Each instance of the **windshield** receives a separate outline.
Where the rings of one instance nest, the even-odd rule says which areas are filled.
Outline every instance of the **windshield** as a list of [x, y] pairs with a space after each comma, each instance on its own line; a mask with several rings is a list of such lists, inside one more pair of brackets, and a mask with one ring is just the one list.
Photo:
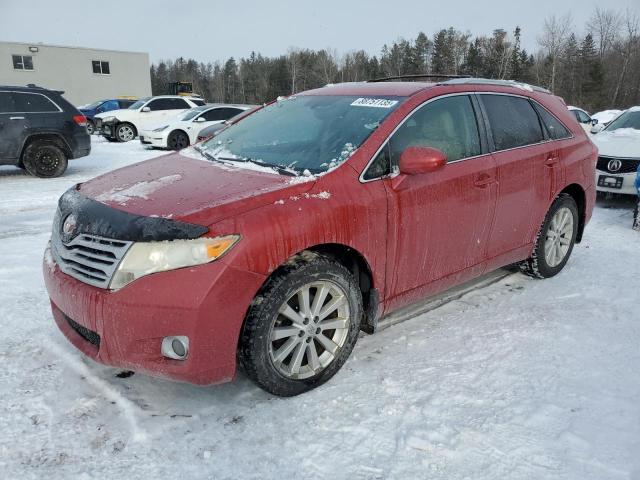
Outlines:
[[221, 132], [201, 147], [210, 155], [220, 159], [250, 160], [283, 168], [291, 168], [299, 172], [321, 173], [342, 163], [359, 147], [387, 116], [401, 104], [403, 97], [385, 97], [365, 98], [353, 96], [328, 96], [303, 95], [278, 101], [261, 109]]
[[141, 108], [150, 98], [151, 97], [147, 97], [137, 101], [127, 108], [130, 109], [135, 110]]
[[82, 106], [81, 108], [87, 110], [93, 110], [97, 108], [105, 102], [106, 101], [102, 100], [86, 105]]
[[197, 107], [189, 110], [179, 116], [179, 120], [183, 121], [187, 121], [192, 119], [197, 115], [201, 113], [205, 110], [201, 107]]
[[611, 131], [623, 128], [630, 128], [640, 130], [640, 110], [629, 110], [623, 113], [609, 124], [606, 128], [607, 131]]

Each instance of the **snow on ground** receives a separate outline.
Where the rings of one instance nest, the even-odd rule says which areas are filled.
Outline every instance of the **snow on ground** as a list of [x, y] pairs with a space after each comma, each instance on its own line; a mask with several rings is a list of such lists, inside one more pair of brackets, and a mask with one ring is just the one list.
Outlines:
[[327, 385], [302, 396], [283, 400], [266, 394], [242, 377], [230, 384], [203, 388], [136, 375], [119, 379], [118, 371], [88, 361], [66, 341], [54, 325], [39, 270], [57, 197], [73, 184], [113, 168], [156, 155], [133, 143], [124, 145], [95, 142], [91, 157], [73, 161], [67, 176], [54, 180], [38, 180], [12, 168], [0, 168], [0, 317], [4, 331], [0, 337], [0, 469], [3, 478], [102, 479], [194, 478], [237, 479], [299, 478], [400, 479], [640, 479], [640, 312], [639, 308], [640, 234], [631, 230], [631, 203], [614, 200], [599, 202], [582, 244], [577, 246], [567, 268], [556, 278], [538, 282], [517, 273], [445, 306], [359, 340], [351, 359]]

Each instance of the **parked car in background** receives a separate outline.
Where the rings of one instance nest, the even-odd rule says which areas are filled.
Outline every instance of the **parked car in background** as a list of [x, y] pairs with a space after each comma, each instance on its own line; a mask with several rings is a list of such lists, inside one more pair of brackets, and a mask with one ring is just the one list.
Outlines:
[[612, 121], [597, 135], [592, 138], [599, 150], [599, 154], [596, 168], [597, 178], [597, 190], [601, 192], [608, 192], [632, 195], [637, 193], [634, 183], [636, 178], [636, 173], [640, 165], [640, 107], [634, 107], [625, 111]]
[[146, 125], [156, 125], [162, 122], [172, 121], [181, 113], [189, 109], [206, 104], [201, 97], [193, 97], [166, 95], [145, 98], [138, 100], [126, 109], [121, 109], [94, 115], [96, 127], [102, 135], [110, 141], [126, 142], [133, 140]]
[[229, 119], [255, 107], [250, 105], [209, 104], [193, 108], [180, 115], [173, 121], [155, 128], [144, 129], [139, 132], [140, 143], [151, 147], [166, 148], [173, 150], [179, 150], [197, 142], [197, 136], [202, 129], [211, 125], [220, 124]]
[[55, 322], [72, 344], [98, 362], [198, 384], [220, 383], [234, 378], [238, 360], [249, 378], [271, 393], [284, 396], [300, 394], [326, 382], [342, 367], [354, 347], [360, 329], [375, 332], [379, 318], [404, 306], [502, 266], [518, 263], [523, 272], [537, 278], [553, 277], [563, 269], [590, 218], [595, 201], [594, 170], [597, 150], [559, 98], [540, 88], [506, 81], [459, 79], [438, 84], [414, 82], [345, 83], [301, 93], [263, 107], [200, 145], [120, 169], [70, 188], [60, 199], [43, 270]]
[[604, 129], [609, 123], [620, 115], [624, 110], [610, 109], [593, 114], [592, 117], [593, 119], [597, 120], [597, 124], [596, 124], [591, 128], [590, 132], [594, 134], [598, 133]]
[[89, 134], [93, 134], [95, 130], [95, 126], [94, 119], [95, 115], [115, 110], [124, 109], [128, 108], [138, 100], [135, 98], [119, 98], [117, 99], [111, 99], [101, 100], [84, 106], [78, 107], [79, 111], [87, 118], [87, 130]]
[[68, 160], [85, 156], [90, 153], [91, 143], [86, 128], [86, 118], [61, 95], [65, 92], [45, 89], [34, 85], [26, 86], [0, 86], [0, 165], [15, 165], [38, 177], [56, 177], [62, 175], [67, 168]]
[[208, 139], [214, 136], [218, 132], [230, 125], [234, 124], [254, 112], [261, 107], [256, 106], [244, 111], [228, 120], [220, 123], [216, 123], [207, 127], [206, 127], [199, 132], [197, 138], [197, 143]]
[[592, 127], [598, 123], [598, 120], [593, 118], [584, 110], [577, 107], [572, 106], [568, 106], [569, 111], [573, 114], [578, 122], [587, 133], [591, 133]]

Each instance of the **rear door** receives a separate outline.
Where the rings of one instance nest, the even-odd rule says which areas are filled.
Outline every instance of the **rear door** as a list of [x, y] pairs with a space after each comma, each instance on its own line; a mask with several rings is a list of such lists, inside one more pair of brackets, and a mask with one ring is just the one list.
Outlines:
[[0, 91], [0, 164], [3, 163], [13, 164], [20, 154], [20, 150], [24, 140], [24, 135], [26, 120], [25, 115], [16, 113], [15, 106], [11, 92], [7, 91]]
[[[427, 174], [407, 176], [401, 175], [385, 180], [389, 202], [388, 234], [390, 245], [387, 272], [387, 295], [391, 297], [413, 290], [458, 272], [466, 270], [474, 274], [481, 273], [497, 196], [495, 159], [486, 151], [480, 126], [478, 107], [468, 94], [448, 96], [429, 101], [409, 116], [391, 137], [386, 148], [392, 165], [398, 166], [399, 156], [408, 146], [426, 146], [440, 149], [448, 156], [448, 164], [441, 170]], [[379, 155], [386, 154], [384, 148]]]
[[[546, 164], [555, 158], [550, 150], [552, 146], [547, 143], [537, 114], [531, 102], [525, 97], [513, 95], [489, 93], [477, 95], [482, 104], [494, 150], [493, 156], [497, 164], [498, 196], [494, 222], [489, 241], [488, 258], [507, 258], [511, 255], [519, 256], [518, 249], [527, 245], [535, 235], [540, 227], [534, 219], [537, 218], [537, 208], [542, 202], [546, 207], [546, 200], [539, 199], [538, 195], [541, 185], [549, 182], [551, 172], [546, 170]], [[506, 263], [498, 259], [498, 263]]]

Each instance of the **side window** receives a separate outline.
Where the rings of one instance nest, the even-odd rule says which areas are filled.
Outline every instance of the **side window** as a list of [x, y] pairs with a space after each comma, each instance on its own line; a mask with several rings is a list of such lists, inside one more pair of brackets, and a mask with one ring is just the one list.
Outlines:
[[166, 104], [167, 106], [166, 101], [168, 99], [157, 99], [148, 103], [145, 106], [150, 108], [151, 111], [165, 110], [167, 109]]
[[363, 176], [363, 180], [370, 180], [381, 177], [387, 175], [391, 174], [390, 158], [389, 147], [389, 143], [387, 142], [370, 165]]
[[119, 109], [119, 105], [117, 101], [113, 100], [110, 100], [105, 102], [99, 107], [105, 112], [117, 109]]
[[405, 121], [389, 140], [390, 150], [390, 158], [393, 165], [398, 165], [400, 156], [407, 147], [414, 146], [421, 146], [437, 148], [445, 153], [449, 162], [482, 154], [481, 152], [480, 138], [474, 110], [469, 95], [457, 95], [436, 100], [426, 104]]
[[570, 131], [561, 123], [549, 112], [545, 108], [540, 105], [536, 103], [535, 107], [539, 114], [541, 119], [547, 130], [551, 139], [556, 140], [560, 139], [569, 138], [571, 135]]
[[505, 95], [484, 94], [479, 96], [485, 107], [493, 136], [496, 150], [503, 150], [538, 143], [545, 140], [538, 116], [529, 101], [525, 98]]
[[190, 109], [191, 107], [184, 99], [174, 98], [170, 98], [172, 99], [168, 99], [170, 105], [169, 109], [174, 109], [178, 110], [183, 109]]
[[224, 120], [226, 120], [230, 119], [243, 112], [243, 110], [235, 108], [224, 108], [223, 111]]
[[15, 108], [14, 103], [12, 96], [10, 92], [0, 92], [0, 114], [7, 113], [11, 113], [15, 112]]
[[581, 111], [574, 111], [576, 112], [578, 117], [578, 121], [581, 123], [590, 123], [591, 120], [589, 116], [583, 112]]
[[126, 109], [130, 107], [135, 102], [131, 100], [118, 100], [119, 107], [118, 108], [122, 109]]
[[224, 120], [223, 116], [222, 114], [224, 109], [220, 108], [216, 108], [206, 112], [202, 115], [205, 119], [207, 121], [217, 121]]
[[13, 92], [12, 94], [15, 105], [16, 112], [34, 113], [53, 112], [59, 112], [59, 110], [45, 95], [17, 92]]
[[199, 106], [203, 106], [205, 105], [205, 101], [200, 99], [191, 99], [191, 100], [195, 105]]

